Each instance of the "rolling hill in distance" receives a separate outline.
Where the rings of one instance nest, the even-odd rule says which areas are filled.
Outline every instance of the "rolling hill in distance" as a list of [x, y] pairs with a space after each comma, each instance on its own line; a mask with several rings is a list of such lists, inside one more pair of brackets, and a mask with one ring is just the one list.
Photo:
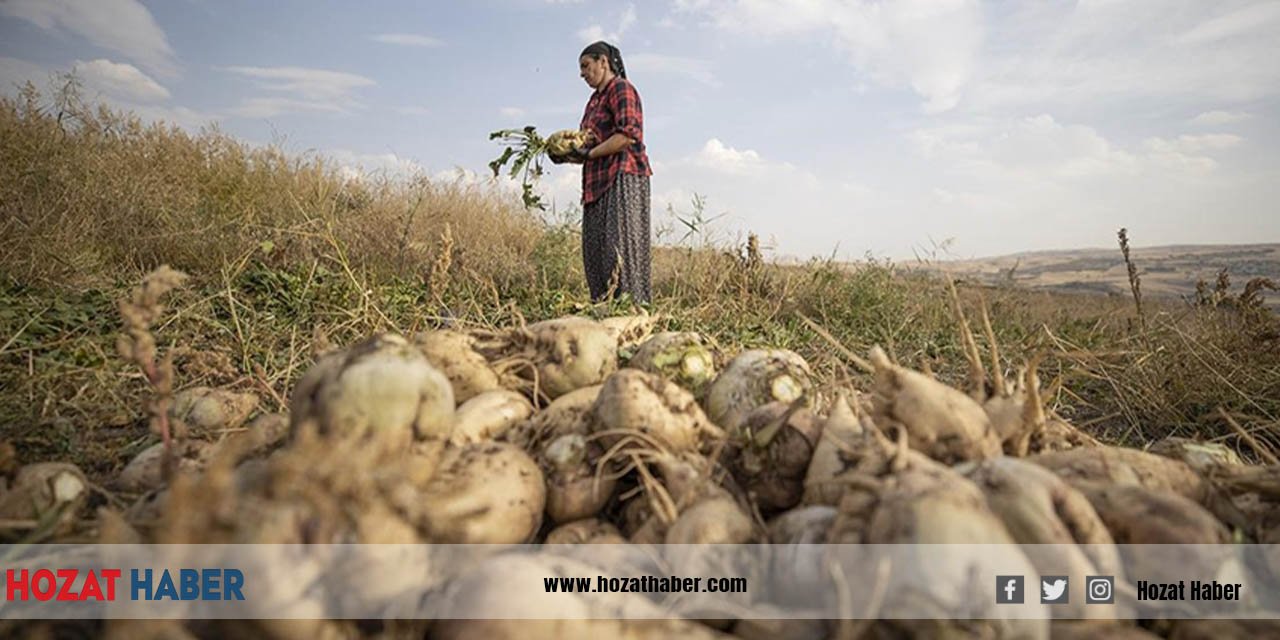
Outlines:
[[[992, 284], [1009, 284], [1039, 290], [1131, 296], [1125, 259], [1118, 247], [1026, 252], [996, 257], [936, 262], [932, 267], [946, 269], [957, 277]], [[1228, 269], [1232, 294], [1238, 294], [1251, 278], [1265, 277], [1280, 285], [1280, 243], [1241, 245], [1182, 245], [1151, 247], [1131, 247], [1130, 254], [1140, 274], [1142, 295], [1163, 298], [1194, 298], [1197, 282], [1202, 279], [1212, 288], [1221, 270]], [[1265, 296], [1267, 307], [1280, 312], [1280, 292], [1267, 291]]]

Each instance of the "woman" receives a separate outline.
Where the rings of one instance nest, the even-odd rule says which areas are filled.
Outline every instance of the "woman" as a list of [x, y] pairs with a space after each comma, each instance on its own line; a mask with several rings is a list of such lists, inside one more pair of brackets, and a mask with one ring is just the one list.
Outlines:
[[586, 47], [579, 57], [580, 75], [594, 91], [587, 103], [580, 127], [591, 134], [588, 147], [579, 150], [567, 160], [583, 163], [583, 261], [588, 286], [593, 303], [626, 291], [637, 304], [650, 302], [650, 178], [652, 174], [643, 139], [643, 117], [639, 93], [628, 80], [619, 49], [600, 40]]

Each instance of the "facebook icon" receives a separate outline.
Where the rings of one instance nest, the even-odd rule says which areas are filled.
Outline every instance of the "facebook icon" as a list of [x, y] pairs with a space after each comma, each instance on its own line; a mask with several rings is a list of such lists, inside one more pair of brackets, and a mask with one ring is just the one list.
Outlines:
[[996, 604], [1024, 604], [1023, 576], [1011, 576], [1005, 575], [996, 577]]

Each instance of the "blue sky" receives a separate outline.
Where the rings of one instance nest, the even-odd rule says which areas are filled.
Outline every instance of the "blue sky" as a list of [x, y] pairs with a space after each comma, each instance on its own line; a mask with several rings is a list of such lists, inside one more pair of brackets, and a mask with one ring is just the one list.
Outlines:
[[[115, 105], [194, 129], [209, 122], [250, 143], [281, 142], [289, 151], [327, 154], [353, 175], [379, 171], [485, 181], [486, 163], [501, 151], [486, 135], [497, 128], [534, 124], [545, 132], [576, 126], [590, 89], [577, 77], [576, 56], [585, 44], [603, 36], [619, 46], [644, 103], [653, 175], [654, 228], [670, 223], [666, 205], [688, 212], [692, 193], [702, 193], [720, 239], [755, 230], [777, 255], [909, 258], [948, 240], [950, 257], [973, 257], [1042, 249], [1113, 246], [1115, 229], [1127, 225], [1136, 244], [1280, 242], [1280, 37], [1280, 3], [1275, 0], [882, 1], [782, 0], [607, 2], [600, 0], [483, 0], [456, 3], [3, 0], [0, 4], [0, 83], [8, 94], [24, 79], [45, 85], [50, 72], [75, 68], [94, 94]], [[561, 204], [578, 200], [578, 168], [552, 167], [542, 187]]]

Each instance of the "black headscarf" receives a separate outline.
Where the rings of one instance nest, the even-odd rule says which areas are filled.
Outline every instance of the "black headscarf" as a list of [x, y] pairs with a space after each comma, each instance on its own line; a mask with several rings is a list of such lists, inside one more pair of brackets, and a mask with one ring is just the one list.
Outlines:
[[587, 46], [582, 52], [579, 57], [590, 55], [594, 57], [603, 56], [608, 60], [611, 68], [615, 73], [623, 78], [627, 77], [621, 54], [618, 48], [604, 41], [597, 41]]

